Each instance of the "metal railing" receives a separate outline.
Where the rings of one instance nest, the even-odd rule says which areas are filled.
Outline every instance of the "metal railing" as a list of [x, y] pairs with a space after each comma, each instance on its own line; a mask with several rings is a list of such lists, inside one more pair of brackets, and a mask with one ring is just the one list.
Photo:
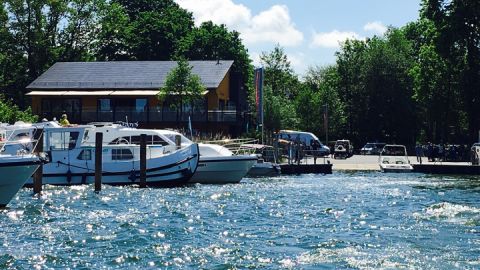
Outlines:
[[[145, 123], [150, 122], [189, 122], [189, 117], [192, 122], [209, 122], [236, 123], [241, 116], [234, 110], [213, 110], [205, 111], [183, 112], [182, 113], [171, 110], [151, 110], [148, 112], [140, 112], [132, 110], [100, 111], [95, 110], [97, 109], [84, 108], [80, 113], [72, 113], [66, 112], [70, 121], [75, 123], [82, 122], [86, 123], [91, 122], [103, 122], [126, 121], [127, 117], [129, 122], [141, 122]], [[56, 112], [42, 113], [40, 114], [49, 119], [58, 118], [65, 112], [61, 111]]]

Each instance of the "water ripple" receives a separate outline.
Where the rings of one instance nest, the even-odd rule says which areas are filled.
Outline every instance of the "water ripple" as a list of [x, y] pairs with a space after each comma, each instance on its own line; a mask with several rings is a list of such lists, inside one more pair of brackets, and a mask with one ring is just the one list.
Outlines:
[[480, 267], [480, 203], [478, 196], [480, 183], [478, 178], [435, 177], [418, 174], [395, 175], [376, 173], [336, 173], [332, 175], [283, 176], [272, 178], [248, 179], [237, 185], [194, 185], [189, 187], [168, 189], [140, 189], [133, 187], [105, 187], [99, 194], [93, 193], [93, 186], [60, 187], [46, 186], [42, 196], [31, 196], [32, 189], [23, 189], [7, 208], [0, 211], [0, 268], [36, 269], [53, 268], [75, 268], [228, 269], [338, 269], [475, 269]]

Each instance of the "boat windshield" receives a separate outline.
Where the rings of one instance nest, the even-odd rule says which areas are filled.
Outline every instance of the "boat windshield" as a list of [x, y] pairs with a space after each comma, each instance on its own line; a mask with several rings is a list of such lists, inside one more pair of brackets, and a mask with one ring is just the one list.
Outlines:
[[383, 149], [381, 154], [387, 156], [406, 156], [406, 151], [405, 147], [401, 146], [385, 146]]
[[188, 144], [192, 144], [193, 142], [186, 137], [180, 133], [167, 133], [169, 134], [164, 134], [167, 138], [173, 142], [175, 142], [175, 138], [178, 134], [180, 136], [181, 140], [181, 144], [183, 145]]

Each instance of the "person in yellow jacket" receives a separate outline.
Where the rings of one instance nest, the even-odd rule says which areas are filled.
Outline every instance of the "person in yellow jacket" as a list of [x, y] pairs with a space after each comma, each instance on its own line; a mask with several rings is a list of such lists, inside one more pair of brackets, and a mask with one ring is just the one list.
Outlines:
[[60, 121], [59, 120], [60, 125], [65, 127], [66, 126], [70, 126], [70, 122], [68, 121], [67, 116], [66, 114], [63, 114]]

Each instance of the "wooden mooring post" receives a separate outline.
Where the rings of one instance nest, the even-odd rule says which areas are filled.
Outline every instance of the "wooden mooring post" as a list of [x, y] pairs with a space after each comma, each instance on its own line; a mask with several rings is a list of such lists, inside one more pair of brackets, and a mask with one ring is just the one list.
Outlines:
[[144, 134], [141, 134], [140, 137], [140, 188], [145, 188], [146, 186], [146, 136], [148, 135]]
[[[40, 164], [40, 165], [36, 172], [34, 173], [33, 178], [33, 190], [34, 194], [38, 194], [41, 193], [42, 189], [43, 166], [43, 164]], [[41, 130], [39, 136], [38, 134], [37, 143], [35, 147], [34, 152], [34, 153], [38, 155], [42, 152], [43, 152], [43, 130]]]
[[102, 177], [102, 155], [103, 133], [99, 132], [96, 133], [95, 142], [95, 192], [97, 192], [101, 191]]

